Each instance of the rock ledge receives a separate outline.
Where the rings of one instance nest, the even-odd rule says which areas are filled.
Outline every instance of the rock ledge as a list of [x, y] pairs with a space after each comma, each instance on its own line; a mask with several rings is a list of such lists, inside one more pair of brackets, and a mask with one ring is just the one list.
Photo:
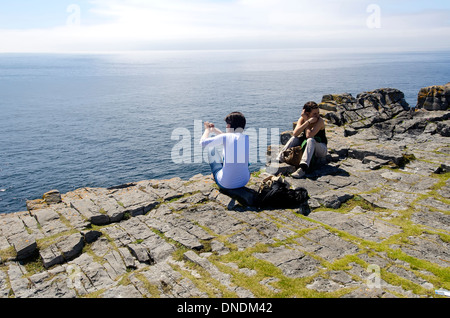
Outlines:
[[[190, 179], [148, 180], [110, 188], [85, 188], [62, 194], [55, 190], [45, 194], [42, 199], [28, 202], [28, 211], [0, 216], [0, 298], [25, 298], [128, 297], [132, 298], [149, 297], [241, 297], [435, 297], [435, 290], [441, 288], [450, 289], [448, 281], [450, 250], [449, 111], [406, 111], [402, 93], [396, 90], [379, 90], [356, 97], [330, 95], [323, 98], [330, 110], [328, 130], [330, 154], [326, 162], [302, 181], [289, 178], [290, 167], [274, 164], [253, 176], [247, 190], [226, 194], [218, 190], [210, 176], [197, 175]], [[285, 174], [285, 180], [293, 186], [306, 188], [311, 198], [309, 202], [312, 212], [307, 218], [294, 209], [264, 209], [252, 207], [250, 193], [257, 190], [268, 171], [274, 174]]]

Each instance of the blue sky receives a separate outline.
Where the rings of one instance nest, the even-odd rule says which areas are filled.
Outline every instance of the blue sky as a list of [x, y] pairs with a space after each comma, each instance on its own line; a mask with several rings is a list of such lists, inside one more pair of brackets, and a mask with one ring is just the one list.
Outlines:
[[422, 50], [450, 48], [450, 0], [430, 0], [426, 1], [410, 0], [318, 0], [314, 1], [298, 0], [57, 0], [15, 0], [0, 2], [0, 52], [44, 52], [101, 51], [162, 49], [229, 49], [252, 48], [277, 48], [344, 47], [364, 48], [417, 49]]

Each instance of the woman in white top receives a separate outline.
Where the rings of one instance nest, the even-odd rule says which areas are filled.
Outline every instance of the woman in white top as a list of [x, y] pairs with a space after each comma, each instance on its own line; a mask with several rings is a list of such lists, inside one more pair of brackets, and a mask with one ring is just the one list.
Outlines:
[[[249, 161], [249, 137], [243, 134], [246, 124], [246, 120], [243, 114], [239, 112], [235, 112], [228, 115], [225, 120], [227, 124], [226, 134], [222, 132], [213, 124], [208, 122], [204, 122], [205, 130], [200, 142], [203, 148], [208, 147], [209, 161], [212, 173], [216, 182], [221, 189], [238, 189], [246, 186], [250, 180]], [[220, 157], [215, 147], [223, 145], [224, 148], [223, 158]], [[210, 137], [211, 134], [216, 134], [216, 137]]]

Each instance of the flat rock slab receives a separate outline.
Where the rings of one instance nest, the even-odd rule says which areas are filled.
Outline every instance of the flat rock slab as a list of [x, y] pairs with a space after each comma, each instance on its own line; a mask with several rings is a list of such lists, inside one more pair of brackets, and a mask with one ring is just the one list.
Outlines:
[[320, 228], [311, 231], [296, 240], [301, 246], [300, 249], [304, 250], [304, 251], [313, 253], [326, 260], [327, 261], [331, 262], [348, 255], [356, 254], [359, 250], [357, 246], [350, 242], [343, 240], [339, 236], [324, 229]]
[[298, 278], [310, 276], [318, 272], [320, 268], [321, 264], [320, 262], [300, 251], [282, 247], [272, 248], [266, 253], [256, 253], [252, 255], [257, 258], [271, 263], [282, 270], [282, 271], [287, 277], [294, 278]]
[[412, 215], [411, 219], [414, 223], [424, 225], [427, 227], [431, 228], [435, 231], [450, 232], [450, 215], [440, 212], [433, 212], [427, 209], [423, 209], [425, 210], [417, 212]]
[[446, 268], [450, 267], [450, 243], [444, 241], [437, 235], [427, 234], [423, 234], [419, 237], [407, 237], [411, 244], [394, 245], [393, 248], [399, 248], [408, 255], [432, 262]]
[[24, 236], [19, 236], [14, 238], [13, 245], [16, 252], [17, 257], [16, 255], [17, 260], [23, 260], [28, 258], [32, 256], [37, 252], [37, 245], [36, 241], [34, 237], [29, 235], [22, 235]]
[[361, 194], [361, 197], [372, 204], [376, 207], [387, 209], [396, 210], [407, 210], [410, 206], [410, 204], [418, 198], [417, 194], [402, 192], [385, 188], [384, 188], [375, 193], [365, 193]]
[[380, 242], [394, 235], [402, 232], [402, 230], [396, 226], [378, 219], [377, 218], [362, 214], [344, 214], [328, 211], [324, 211], [311, 214], [311, 218], [333, 227], [339, 230], [347, 232], [360, 238], [376, 242]]
[[44, 267], [48, 268], [57, 264], [61, 264], [66, 261], [70, 261], [71, 260], [81, 253], [82, 249], [84, 246], [84, 238], [80, 233], [76, 233], [71, 235], [59, 237], [57, 242], [44, 249], [40, 250], [40, 255], [43, 261]]

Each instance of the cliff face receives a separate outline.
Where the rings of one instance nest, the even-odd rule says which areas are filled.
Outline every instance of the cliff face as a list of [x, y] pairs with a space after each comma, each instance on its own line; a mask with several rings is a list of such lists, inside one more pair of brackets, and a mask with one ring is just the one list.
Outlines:
[[399, 114], [410, 109], [409, 104], [405, 101], [403, 93], [396, 89], [386, 88], [388, 89], [380, 89], [370, 92], [361, 93], [355, 99], [351, 94], [329, 95], [325, 95], [320, 106], [322, 109], [331, 110], [331, 112], [326, 114], [326, 118], [333, 124], [340, 126], [347, 124], [353, 125], [358, 128], [366, 128], [371, 126], [376, 123], [383, 122], [393, 118]]
[[[357, 97], [330, 95], [323, 98], [329, 109], [327, 131], [330, 142], [328, 159], [305, 179], [297, 180], [289, 177], [292, 167], [276, 164], [253, 176], [248, 189], [225, 194], [219, 191], [210, 176], [197, 175], [189, 180], [148, 180], [112, 188], [85, 188], [64, 194], [54, 191], [45, 194], [42, 200], [28, 202], [28, 211], [0, 216], [0, 297], [263, 297], [412, 297], [433, 296], [436, 289], [449, 288], [450, 242], [449, 115], [447, 111], [407, 111], [401, 92], [394, 90], [377, 90]], [[285, 175], [285, 180], [293, 186], [306, 188], [311, 198], [309, 202], [312, 213], [307, 217], [301, 215], [297, 209], [259, 209], [246, 204], [268, 173]]]
[[436, 110], [448, 110], [450, 103], [450, 82], [445, 85], [438, 85], [425, 88], [421, 89], [418, 96], [418, 102], [416, 107], [420, 109], [431, 110], [429, 111]]

